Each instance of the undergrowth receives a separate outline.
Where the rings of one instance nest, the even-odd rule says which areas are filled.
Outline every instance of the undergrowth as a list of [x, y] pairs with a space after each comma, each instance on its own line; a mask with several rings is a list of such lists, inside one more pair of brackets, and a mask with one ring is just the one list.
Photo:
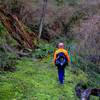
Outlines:
[[[90, 87], [98, 87], [100, 86], [99, 81], [100, 79], [99, 74], [94, 75], [93, 73], [89, 74], [90, 70], [89, 68], [86, 68], [92, 66], [89, 64], [84, 62], [84, 60], [79, 57], [77, 57], [79, 56], [71, 51], [74, 51], [75, 53], [75, 47], [74, 49], [73, 45], [74, 44], [70, 45], [69, 54], [71, 58], [71, 65], [67, 66], [66, 68], [65, 81], [63, 86], [60, 85], [57, 78], [57, 70], [55, 66], [53, 64], [53, 53], [54, 47], [46, 43], [44, 44], [46, 45], [41, 45], [43, 44], [42, 41], [38, 48], [32, 55], [36, 57], [35, 61], [32, 56], [32, 58], [22, 58], [18, 60], [17, 59], [16, 71], [12, 73], [10, 72], [0, 72], [0, 99], [3, 100], [68, 100], [66, 99], [73, 100], [77, 100], [77, 98], [75, 95], [75, 88], [76, 84], [82, 81]], [[98, 98], [94, 97], [93, 96], [91, 100], [98, 100]], [[41, 54], [44, 52], [45, 55], [41, 56]], [[50, 54], [46, 51], [52, 51]], [[37, 59], [39, 57], [42, 59]], [[39, 49], [40, 51], [37, 50]], [[38, 53], [38, 57], [37, 55]]]
[[0, 76], [0, 99], [3, 100], [60, 100], [67, 100], [65, 99], [75, 100], [76, 97], [75, 96], [74, 88], [77, 83], [82, 79], [86, 82], [88, 81], [87, 76], [85, 73], [78, 69], [77, 73], [75, 74], [72, 69], [71, 67], [67, 67], [66, 69], [65, 82], [66, 83], [62, 86], [61, 87], [57, 79], [57, 71], [55, 67], [52, 62], [52, 58], [50, 57], [47, 58], [49, 59], [45, 58], [42, 60], [38, 60], [33, 62], [32, 59], [23, 58], [22, 60], [18, 60], [17, 63], [17, 71], [13, 73], [1, 73]]

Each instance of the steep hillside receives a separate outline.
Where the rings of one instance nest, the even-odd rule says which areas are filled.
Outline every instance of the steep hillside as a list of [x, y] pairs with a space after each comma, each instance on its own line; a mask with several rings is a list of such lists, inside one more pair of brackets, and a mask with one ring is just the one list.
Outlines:
[[[43, 24], [42, 34], [39, 39], [39, 32], [41, 20], [43, 13], [43, 4], [42, 0], [0, 0], [0, 100], [78, 100], [75, 94], [75, 87], [79, 82], [83, 82], [85, 84], [90, 88], [100, 88], [100, 0], [48, 0], [47, 5], [46, 12]], [[66, 67], [65, 81], [63, 85], [59, 84], [57, 77], [57, 70], [53, 63], [53, 54], [56, 49], [58, 42], [63, 42], [67, 50], [71, 60], [69, 66]], [[91, 100], [97, 100], [100, 98], [91, 96]]]

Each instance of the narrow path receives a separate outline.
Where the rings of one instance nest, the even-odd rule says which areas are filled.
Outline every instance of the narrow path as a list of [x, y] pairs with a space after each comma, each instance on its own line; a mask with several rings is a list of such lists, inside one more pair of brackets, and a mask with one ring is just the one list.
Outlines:
[[86, 82], [87, 80], [86, 76], [81, 70], [77, 72], [77, 75], [73, 73], [73, 72], [71, 68], [72, 67], [66, 68], [65, 84], [62, 86], [58, 83], [57, 76], [57, 71], [55, 67], [53, 65], [50, 58], [46, 59], [45, 59], [41, 61], [33, 61], [30, 59], [26, 58], [25, 60], [25, 58], [19, 61], [18, 60], [17, 67], [17, 71], [13, 73], [10, 73], [0, 74], [0, 100], [69, 100], [75, 100], [76, 96], [75, 98], [74, 88], [76, 84], [77, 84], [79, 80], [84, 79]]

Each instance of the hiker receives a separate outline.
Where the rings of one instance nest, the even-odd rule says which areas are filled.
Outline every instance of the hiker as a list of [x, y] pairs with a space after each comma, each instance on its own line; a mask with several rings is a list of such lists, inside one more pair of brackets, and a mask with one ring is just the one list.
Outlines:
[[61, 85], [62, 84], [64, 83], [65, 68], [67, 64], [68, 66], [69, 61], [70, 63], [70, 58], [68, 54], [68, 51], [64, 49], [64, 43], [59, 43], [58, 46], [58, 51], [57, 49], [54, 53], [54, 63], [57, 67], [58, 71], [58, 79]]

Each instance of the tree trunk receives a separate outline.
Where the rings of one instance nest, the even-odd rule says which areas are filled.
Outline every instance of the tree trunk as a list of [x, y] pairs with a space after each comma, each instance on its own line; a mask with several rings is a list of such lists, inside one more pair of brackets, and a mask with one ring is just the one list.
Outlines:
[[39, 34], [38, 39], [40, 39], [42, 34], [43, 25], [45, 16], [47, 4], [47, 0], [42, 0], [44, 1], [43, 6], [43, 11], [41, 16], [39, 29]]

